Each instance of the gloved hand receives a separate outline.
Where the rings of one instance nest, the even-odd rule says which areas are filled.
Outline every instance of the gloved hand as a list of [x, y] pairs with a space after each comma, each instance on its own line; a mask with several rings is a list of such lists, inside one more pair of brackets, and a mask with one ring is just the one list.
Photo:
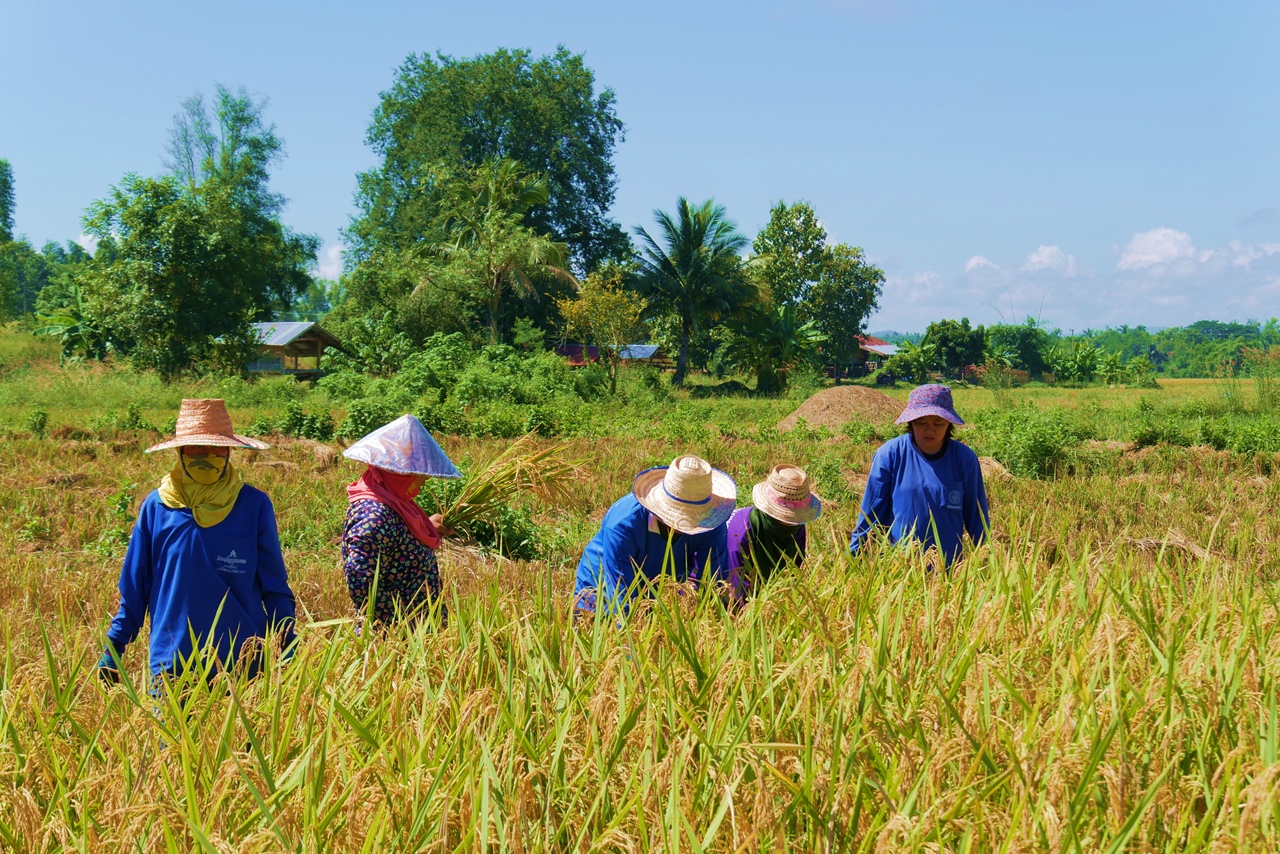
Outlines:
[[112, 685], [120, 683], [120, 674], [118, 668], [117, 661], [122, 657], [123, 651], [115, 649], [112, 644], [108, 642], [97, 664], [98, 677], [106, 684]]

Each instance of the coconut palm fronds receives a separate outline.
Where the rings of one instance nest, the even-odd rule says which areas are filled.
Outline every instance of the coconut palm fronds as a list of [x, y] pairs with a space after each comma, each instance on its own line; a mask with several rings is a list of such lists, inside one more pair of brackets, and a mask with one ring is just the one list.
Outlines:
[[463, 528], [476, 521], [485, 518], [523, 493], [532, 493], [550, 504], [561, 503], [569, 497], [571, 484], [583, 476], [584, 470], [580, 463], [563, 459], [564, 443], [541, 449], [536, 448], [533, 433], [515, 441], [504, 451], [469, 474], [461, 492], [451, 504], [441, 510], [445, 527]]

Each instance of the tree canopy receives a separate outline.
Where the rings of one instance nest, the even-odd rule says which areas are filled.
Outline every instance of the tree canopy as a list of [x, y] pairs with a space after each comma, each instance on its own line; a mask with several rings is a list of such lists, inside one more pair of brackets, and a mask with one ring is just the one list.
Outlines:
[[390, 89], [383, 93], [366, 137], [382, 163], [357, 177], [360, 213], [347, 231], [353, 259], [371, 259], [390, 249], [404, 249], [420, 241], [442, 202], [438, 180], [441, 170], [474, 169], [489, 161], [516, 160], [525, 170], [545, 176], [548, 197], [528, 211], [528, 226], [566, 245], [575, 271], [588, 273], [605, 259], [624, 257], [630, 246], [620, 226], [608, 216], [616, 186], [612, 157], [624, 129], [616, 114], [614, 92], [606, 87], [597, 91], [594, 74], [581, 57], [560, 46], [552, 55], [533, 59], [527, 50], [501, 50], [467, 59], [411, 54], [400, 68]]

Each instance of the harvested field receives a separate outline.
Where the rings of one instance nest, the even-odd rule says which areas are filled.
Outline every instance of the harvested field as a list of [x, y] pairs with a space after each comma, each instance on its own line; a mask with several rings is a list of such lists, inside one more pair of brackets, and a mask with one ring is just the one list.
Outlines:
[[778, 424], [778, 429], [783, 432], [791, 430], [802, 417], [810, 427], [824, 426], [838, 432], [846, 423], [857, 422], [879, 425], [892, 423], [903, 411], [902, 402], [878, 390], [860, 386], [838, 386], [821, 391], [811, 397]]

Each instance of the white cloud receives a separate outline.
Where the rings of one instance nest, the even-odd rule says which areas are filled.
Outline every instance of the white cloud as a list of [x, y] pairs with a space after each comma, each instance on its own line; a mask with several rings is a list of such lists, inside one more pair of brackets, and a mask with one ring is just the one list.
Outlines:
[[999, 266], [983, 256], [976, 254], [969, 258], [965, 265], [964, 270], [967, 275], [977, 270], [988, 268], [994, 270], [999, 270]]
[[86, 234], [82, 234], [74, 240], [78, 244], [87, 252], [91, 254], [95, 253], [99, 241], [97, 237]]
[[1114, 268], [1096, 271], [1056, 244], [1040, 245], [1021, 261], [972, 254], [962, 267], [943, 274], [930, 270], [914, 273], [900, 261], [883, 264], [888, 274], [873, 327], [922, 332], [932, 320], [968, 317], [975, 323], [1019, 322], [1031, 315], [1053, 327], [1081, 329], [1123, 324], [1157, 326], [1184, 325], [1199, 319], [1242, 320], [1280, 315], [1280, 241], [1252, 243], [1238, 239], [1212, 248], [1197, 247], [1190, 234], [1171, 228], [1159, 228], [1134, 234], [1127, 243], [1112, 247], [1119, 257]]
[[1193, 259], [1198, 256], [1189, 234], [1172, 228], [1162, 227], [1134, 234], [1130, 241], [1124, 248], [1119, 261], [1116, 266], [1116, 270], [1121, 271], [1139, 270], [1164, 265], [1169, 265], [1183, 259]]
[[1079, 271], [1075, 256], [1067, 253], [1056, 245], [1045, 245], [1041, 244], [1035, 251], [1028, 255], [1021, 268], [1023, 272], [1031, 273], [1050, 272], [1057, 273], [1069, 278], [1077, 275]]
[[345, 248], [341, 242], [324, 246], [319, 253], [316, 268], [316, 275], [321, 278], [335, 280], [340, 276], [343, 270], [343, 264], [342, 253]]

